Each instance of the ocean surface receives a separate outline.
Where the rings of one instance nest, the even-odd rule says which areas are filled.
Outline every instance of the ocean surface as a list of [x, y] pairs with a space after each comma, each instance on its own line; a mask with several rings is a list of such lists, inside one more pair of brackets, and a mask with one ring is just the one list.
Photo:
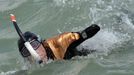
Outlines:
[[[0, 75], [134, 75], [134, 0], [0, 0]], [[88, 56], [75, 57], [70, 60], [55, 61], [51, 61], [51, 62], [42, 66], [36, 65], [29, 65], [25, 62], [24, 61], [20, 54], [18, 50], [17, 43], [17, 41], [19, 37], [16, 32], [11, 21], [10, 20], [10, 14], [15, 14], [17, 18], [17, 22], [19, 26], [23, 32], [27, 31], [31, 31], [39, 35], [44, 39], [57, 35], [63, 32], [75, 31], [79, 31], [84, 29], [92, 24], [98, 24], [101, 28], [100, 32], [97, 33], [93, 38], [89, 39], [80, 45], [78, 48], [85, 48], [89, 50], [94, 49], [96, 50], [96, 52], [88, 55]]]

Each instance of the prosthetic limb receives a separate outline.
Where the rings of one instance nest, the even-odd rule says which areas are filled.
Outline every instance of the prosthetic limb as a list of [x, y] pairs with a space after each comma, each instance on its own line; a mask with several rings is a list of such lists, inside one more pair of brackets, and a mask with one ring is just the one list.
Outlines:
[[94, 36], [100, 29], [100, 27], [98, 25], [94, 24], [88, 27], [82, 31], [78, 32], [75, 33], [77, 33], [81, 36], [80, 37], [77, 41], [74, 41], [68, 48], [65, 54], [64, 59], [68, 59], [72, 58], [72, 57], [77, 55], [81, 56], [82, 55], [86, 55], [94, 51], [90, 51], [86, 52], [88, 50], [79, 51], [75, 48], [81, 44], [81, 43], [90, 38]]

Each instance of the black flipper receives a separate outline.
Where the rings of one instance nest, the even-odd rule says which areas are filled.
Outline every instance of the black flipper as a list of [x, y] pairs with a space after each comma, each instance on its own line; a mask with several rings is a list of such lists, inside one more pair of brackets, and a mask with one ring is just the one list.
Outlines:
[[[78, 54], [79, 54], [77, 50], [75, 48], [83, 42], [88, 39], [94, 36], [100, 29], [100, 27], [98, 25], [94, 24], [92, 24], [92, 25], [88, 27], [82, 31], [78, 32], [75, 33], [78, 33], [80, 35], [80, 39], [76, 41], [73, 42], [68, 48], [66, 53], [65, 54], [64, 59], [68, 59], [72, 58], [72, 57], [77, 55]], [[82, 55], [81, 53], [80, 55]]]

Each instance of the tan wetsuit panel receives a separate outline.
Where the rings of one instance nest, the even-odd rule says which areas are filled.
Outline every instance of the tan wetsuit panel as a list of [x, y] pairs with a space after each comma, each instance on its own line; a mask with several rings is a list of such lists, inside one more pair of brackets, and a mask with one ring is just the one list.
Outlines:
[[49, 45], [52, 50], [52, 51], [54, 54], [55, 55], [55, 59], [63, 59], [67, 49], [71, 43], [79, 39], [80, 37], [78, 33], [67, 32], [62, 34], [61, 34], [55, 37], [51, 38], [45, 41], [49, 44]]

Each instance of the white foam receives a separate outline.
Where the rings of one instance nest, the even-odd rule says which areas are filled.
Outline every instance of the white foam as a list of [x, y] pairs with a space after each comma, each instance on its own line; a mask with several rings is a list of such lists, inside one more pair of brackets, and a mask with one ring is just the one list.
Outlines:
[[134, 26], [131, 19], [130, 20], [127, 14], [123, 14], [122, 18], [121, 16], [123, 22], [124, 22], [128, 25], [126, 26], [130, 26], [128, 27], [134, 29]]
[[102, 30], [99, 32], [93, 37], [89, 39], [83, 43], [82, 42], [82, 47], [83, 47], [90, 50], [90, 49], [93, 50], [91, 49], [96, 50], [103, 53], [103, 52], [107, 54], [108, 51], [109, 53], [110, 49], [114, 49], [116, 47], [121, 45], [119, 44], [121, 44], [125, 41], [130, 39], [125, 37], [128, 37], [128, 35], [123, 34], [116, 32], [115, 33], [112, 31], [104, 30]]
[[16, 72], [16, 70], [13, 71], [1, 72], [0, 75], [10, 75]]

